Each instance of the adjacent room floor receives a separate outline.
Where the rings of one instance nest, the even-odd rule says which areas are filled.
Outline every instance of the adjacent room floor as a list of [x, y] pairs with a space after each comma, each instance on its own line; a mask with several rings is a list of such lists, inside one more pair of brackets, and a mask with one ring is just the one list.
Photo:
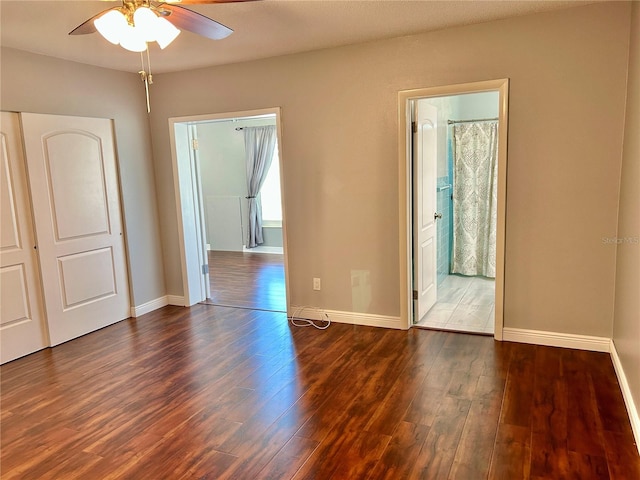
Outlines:
[[237, 252], [225, 251], [209, 251], [209, 269], [211, 289], [211, 297], [203, 303], [216, 305], [284, 312], [286, 311], [286, 292], [284, 272], [284, 258], [282, 254]]
[[494, 326], [495, 280], [483, 277], [467, 277], [459, 275], [449, 275], [438, 286], [438, 297], [436, 303], [416, 326], [446, 330], [490, 334], [494, 334]]

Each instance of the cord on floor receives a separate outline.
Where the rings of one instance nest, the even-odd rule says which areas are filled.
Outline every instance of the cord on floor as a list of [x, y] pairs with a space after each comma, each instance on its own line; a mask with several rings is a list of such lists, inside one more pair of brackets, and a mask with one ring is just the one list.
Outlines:
[[[321, 309], [316, 307], [302, 306], [296, 308], [292, 314], [288, 318], [295, 327], [307, 327], [312, 326], [321, 330], [327, 329], [330, 325], [331, 321], [327, 313]], [[317, 320], [302, 318], [298, 316], [306, 310], [314, 310], [322, 319]]]

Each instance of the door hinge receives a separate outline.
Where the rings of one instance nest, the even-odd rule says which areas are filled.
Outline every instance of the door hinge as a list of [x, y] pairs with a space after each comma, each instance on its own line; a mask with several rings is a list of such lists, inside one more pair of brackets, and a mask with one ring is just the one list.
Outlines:
[[198, 140], [196, 139], [192, 139], [192, 149], [194, 150], [198, 150], [199, 146], [198, 144]]
[[202, 265], [202, 274], [205, 275], [209, 274], [209, 266], [207, 265]]
[[418, 292], [417, 290], [413, 290], [413, 300], [418, 300]]
[[415, 121], [412, 121], [411, 124], [412, 131], [413, 133], [417, 133], [417, 125]]

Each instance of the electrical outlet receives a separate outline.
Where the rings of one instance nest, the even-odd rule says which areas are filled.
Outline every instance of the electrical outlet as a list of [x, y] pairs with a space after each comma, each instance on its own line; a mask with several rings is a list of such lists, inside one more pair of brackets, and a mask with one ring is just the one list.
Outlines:
[[321, 290], [321, 279], [319, 278], [313, 278], [313, 289], [318, 291]]

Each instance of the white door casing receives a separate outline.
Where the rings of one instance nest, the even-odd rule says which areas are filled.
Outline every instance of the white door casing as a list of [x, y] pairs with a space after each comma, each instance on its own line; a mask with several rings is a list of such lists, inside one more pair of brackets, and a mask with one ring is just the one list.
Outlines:
[[437, 108], [419, 99], [415, 104], [415, 120], [416, 130], [414, 136], [414, 274], [414, 288], [417, 292], [414, 318], [417, 323], [433, 306], [437, 299], [437, 250], [436, 209], [437, 155]]
[[21, 113], [29, 180], [31, 189], [45, 306], [51, 346], [56, 345], [129, 317], [130, 305], [114, 142], [111, 121], [107, 119]]
[[42, 305], [35, 239], [27, 180], [21, 141], [18, 113], [1, 112], [0, 123], [0, 239], [0, 363], [5, 363], [44, 348], [49, 345]]

